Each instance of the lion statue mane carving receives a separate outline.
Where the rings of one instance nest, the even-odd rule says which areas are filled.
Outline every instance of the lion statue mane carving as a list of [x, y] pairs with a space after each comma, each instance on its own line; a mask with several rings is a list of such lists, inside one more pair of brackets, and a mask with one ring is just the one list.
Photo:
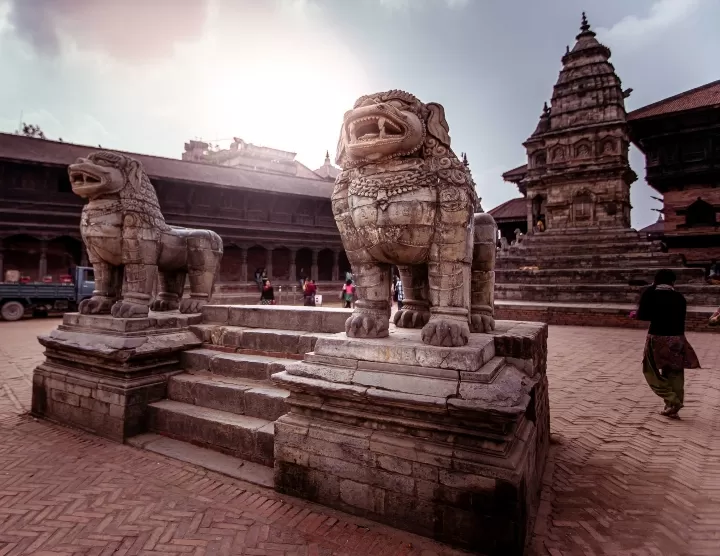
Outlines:
[[352, 337], [385, 337], [389, 332], [391, 266], [398, 266], [404, 293], [403, 308], [395, 313], [394, 321], [397, 327], [422, 328], [421, 338], [424, 343], [441, 346], [462, 346], [468, 343], [470, 332], [486, 332], [494, 329], [493, 293], [497, 227], [491, 215], [474, 210], [480, 206], [469, 169], [451, 150], [449, 130], [442, 105], [434, 103], [423, 103], [410, 93], [393, 90], [360, 97], [352, 109], [345, 114], [338, 145], [336, 163], [343, 169], [336, 179], [332, 200], [333, 212], [357, 283], [358, 299], [355, 310], [346, 323], [346, 334]]
[[[67, 168], [74, 193], [89, 200], [83, 209], [81, 220], [81, 233], [95, 276], [95, 289], [91, 298], [80, 303], [79, 312], [85, 314], [111, 314], [115, 317], [145, 317], [151, 308], [157, 312], [178, 309], [184, 313], [198, 312], [211, 296], [215, 278], [223, 252], [222, 240], [215, 232], [174, 227], [167, 224], [161, 212], [156, 193], [140, 162], [123, 154], [101, 151], [79, 159]], [[190, 298], [182, 299], [187, 274], [190, 282]], [[158, 293], [151, 305], [151, 297], [156, 275], [158, 279]]]

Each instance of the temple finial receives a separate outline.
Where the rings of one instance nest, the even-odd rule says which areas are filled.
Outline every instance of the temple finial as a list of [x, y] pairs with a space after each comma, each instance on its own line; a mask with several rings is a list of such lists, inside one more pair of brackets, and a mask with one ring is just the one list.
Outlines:
[[469, 164], [466, 153], [464, 151], [462, 154], [462, 161], [465, 167], [468, 167], [469, 165]]
[[329, 153], [328, 149], [327, 151], [326, 149], [326, 156], [325, 158], [326, 162], [330, 160]]
[[543, 113], [544, 115], [548, 115], [550, 112], [550, 108], [548, 107], [547, 100], [544, 104], [543, 109]]
[[582, 19], [581, 30], [582, 32], [586, 32], [590, 30], [590, 26], [588, 22], [587, 17], [585, 12], [582, 12]]

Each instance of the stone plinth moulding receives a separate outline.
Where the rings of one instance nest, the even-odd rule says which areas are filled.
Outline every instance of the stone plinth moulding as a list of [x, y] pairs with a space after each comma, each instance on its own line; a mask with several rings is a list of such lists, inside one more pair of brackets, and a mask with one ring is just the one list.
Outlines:
[[200, 314], [181, 314], [177, 312], [151, 313], [146, 318], [118, 318], [67, 313], [59, 327], [48, 335], [38, 337], [45, 349], [46, 360], [33, 371], [32, 415], [79, 428], [110, 439], [122, 442], [129, 437], [145, 432], [147, 404], [166, 398], [167, 377], [181, 371], [179, 361], [181, 352], [202, 345], [197, 337], [187, 329], [189, 325], [200, 323]]
[[441, 347], [422, 344], [419, 330], [392, 329], [388, 339], [352, 339], [343, 334], [318, 339], [313, 352], [273, 376], [274, 381], [291, 392], [287, 402], [291, 410], [275, 423], [275, 476], [276, 490], [489, 555], [521, 556], [532, 531], [549, 444], [549, 405], [546, 373], [547, 325], [499, 320], [493, 334], [473, 334], [466, 347]]

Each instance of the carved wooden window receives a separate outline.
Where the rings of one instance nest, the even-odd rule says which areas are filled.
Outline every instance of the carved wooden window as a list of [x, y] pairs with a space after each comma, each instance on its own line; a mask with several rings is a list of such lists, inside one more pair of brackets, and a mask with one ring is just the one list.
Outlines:
[[689, 227], [714, 226], [717, 224], [716, 215], [716, 210], [713, 206], [701, 199], [698, 199], [688, 207], [686, 214], [686, 226]]
[[705, 157], [705, 142], [698, 140], [693, 140], [688, 142], [682, 146], [683, 153], [682, 154], [684, 160], [690, 162], [703, 160]]
[[573, 202], [574, 216], [576, 220], [586, 220], [592, 218], [593, 201], [592, 196], [587, 193], [581, 193], [576, 195]]

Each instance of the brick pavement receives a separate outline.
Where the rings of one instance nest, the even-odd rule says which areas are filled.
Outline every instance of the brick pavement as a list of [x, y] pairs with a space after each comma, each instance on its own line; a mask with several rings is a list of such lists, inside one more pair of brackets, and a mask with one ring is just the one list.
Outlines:
[[[57, 319], [0, 324], [0, 554], [241, 554], [274, 556], [336, 554], [460, 554], [421, 538], [255, 487], [169, 459], [105, 441], [83, 433], [33, 420], [21, 414], [29, 407], [31, 370], [43, 356], [34, 336], [55, 326]], [[638, 330], [566, 327], [551, 327], [549, 367], [553, 445], [531, 552], [535, 555], [698, 556], [720, 554], [720, 345], [715, 334], [688, 334], [706, 369], [687, 371], [686, 406], [679, 421], [669, 421], [656, 414], [662, 404], [644, 384], [639, 365], [644, 333]]]

